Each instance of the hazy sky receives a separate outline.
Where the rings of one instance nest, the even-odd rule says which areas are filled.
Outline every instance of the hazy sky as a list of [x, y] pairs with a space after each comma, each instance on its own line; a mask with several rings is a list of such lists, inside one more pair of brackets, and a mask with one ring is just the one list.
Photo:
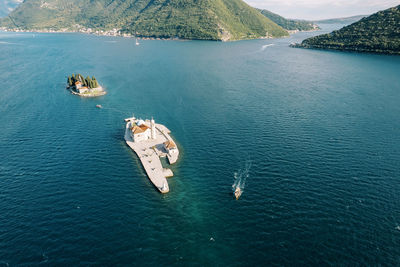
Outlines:
[[400, 5], [400, 0], [394, 1], [396, 0], [245, 0], [250, 6], [266, 9], [276, 13], [287, 18], [309, 19], [314, 20], [319, 19], [343, 17], [357, 15], [368, 15], [387, 8]]

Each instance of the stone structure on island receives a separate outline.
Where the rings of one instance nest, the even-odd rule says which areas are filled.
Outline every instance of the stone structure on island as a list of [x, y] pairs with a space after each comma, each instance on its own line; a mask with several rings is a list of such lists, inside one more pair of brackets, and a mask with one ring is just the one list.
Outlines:
[[72, 76], [69, 76], [67, 80], [67, 89], [68, 89], [74, 94], [86, 97], [94, 97], [104, 95], [106, 94], [102, 86], [99, 85], [95, 77], [94, 76], [85, 78], [80, 74], [72, 74]]
[[166, 127], [164, 125], [155, 123], [154, 119], [148, 120], [137, 119], [134, 117], [126, 118], [125, 140], [127, 144], [138, 156], [149, 179], [161, 193], [165, 193], [169, 192], [169, 186], [166, 178], [173, 176], [173, 172], [169, 169], [162, 166], [160, 157], [167, 157], [170, 165], [176, 162], [179, 156], [179, 151], [177, 146], [169, 134], [170, 134], [170, 130]]

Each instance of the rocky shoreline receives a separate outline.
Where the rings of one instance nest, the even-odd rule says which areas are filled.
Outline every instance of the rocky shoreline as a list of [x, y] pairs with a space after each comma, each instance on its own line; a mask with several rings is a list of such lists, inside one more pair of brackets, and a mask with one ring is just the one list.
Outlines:
[[[99, 36], [117, 37], [130, 38], [137, 38], [143, 40], [166, 40], [183, 41], [196, 40], [215, 41], [228, 42], [246, 40], [253, 40], [272, 39], [276, 38], [269, 35], [255, 38], [235, 39], [230, 39], [226, 37], [222, 37], [221, 39], [187, 39], [176, 37], [155, 37], [136, 35], [131, 34], [127, 33], [122, 33], [119, 29], [115, 29], [107, 31], [101, 30], [94, 30], [90, 28], [80, 28], [75, 30], [67, 29], [67, 28], [59, 30], [51, 29], [16, 29], [12, 28], [0, 27], [0, 30], [7, 32], [36, 33], [76, 33], [89, 34]], [[279, 37], [277, 38], [282, 38], [289, 37], [290, 34], [297, 33], [295, 32], [288, 31], [289, 35], [287, 36]]]
[[83, 97], [95, 97], [102, 96], [107, 94], [107, 92], [103, 90], [104, 91], [100, 91], [91, 93], [79, 93], [74, 91], [71, 87], [67, 87], [67, 88], [72, 94], [77, 95]]
[[301, 43], [293, 43], [288, 46], [295, 48], [313, 49], [322, 50], [339, 51], [346, 52], [367, 53], [375, 54], [394, 55], [400, 55], [400, 51], [383, 50], [379, 49], [372, 49], [361, 47], [338, 46], [330, 45], [325, 45], [327, 46], [321, 45], [312, 45]]

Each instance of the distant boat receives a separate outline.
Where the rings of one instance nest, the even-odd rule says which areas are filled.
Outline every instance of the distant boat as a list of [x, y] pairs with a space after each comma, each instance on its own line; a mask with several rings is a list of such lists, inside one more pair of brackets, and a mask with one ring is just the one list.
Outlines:
[[136, 43], [135, 43], [137, 46], [141, 44], [139, 43], [137, 37], [136, 39]]
[[240, 195], [241, 197], [242, 191], [240, 188], [240, 187], [237, 186], [234, 192], [235, 198], [238, 199], [239, 199]]
[[101, 109], [102, 107], [103, 109], [102, 105], [98, 104], [97, 103], [96, 107]]

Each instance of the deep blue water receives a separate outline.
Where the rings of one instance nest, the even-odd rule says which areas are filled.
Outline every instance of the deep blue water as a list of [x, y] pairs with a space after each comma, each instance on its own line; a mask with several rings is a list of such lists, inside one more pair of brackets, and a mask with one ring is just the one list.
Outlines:
[[[131, 265], [211, 265], [224, 266], [287, 265], [400, 265], [400, 57], [288, 48], [288, 44], [319, 33], [300, 33], [286, 39], [245, 41], [226, 43], [195, 41], [143, 41], [139, 47], [130, 39], [72, 34], [3, 33], [0, 39], [0, 265]], [[124, 119], [132, 114], [144, 118], [151, 117], [170, 128], [181, 149], [181, 159], [172, 169], [176, 175], [169, 180], [171, 192], [162, 196], [149, 182], [135, 155], [124, 143]], [[70, 94], [65, 88], [66, 75], [77, 72], [94, 76], [109, 91], [106, 96], [95, 99], [84, 99]], [[237, 202], [230, 194], [235, 175], [248, 167], [248, 176], [242, 197]], [[338, 26], [326, 25], [325, 31]], [[103, 105], [104, 109], [95, 108], [96, 103]]]

